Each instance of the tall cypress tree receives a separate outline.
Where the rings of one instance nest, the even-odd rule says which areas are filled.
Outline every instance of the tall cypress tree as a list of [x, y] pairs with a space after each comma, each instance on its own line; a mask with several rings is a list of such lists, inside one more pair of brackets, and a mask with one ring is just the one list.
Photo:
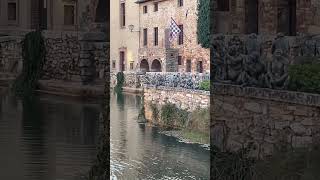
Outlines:
[[197, 29], [198, 43], [199, 43], [205, 48], [209, 48], [210, 46], [210, 39], [211, 35], [210, 31], [211, 23], [210, 25], [211, 17], [211, 8], [212, 2], [210, 2], [214, 0], [199, 0], [198, 9], [198, 18]]

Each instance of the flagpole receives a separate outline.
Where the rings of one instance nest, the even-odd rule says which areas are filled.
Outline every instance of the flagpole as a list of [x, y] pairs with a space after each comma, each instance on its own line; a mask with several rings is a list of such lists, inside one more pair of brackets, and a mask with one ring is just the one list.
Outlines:
[[[182, 32], [183, 36], [190, 42], [188, 43], [192, 43], [192, 42], [185, 34], [183, 30]], [[171, 17], [171, 19], [175, 22], [173, 23], [177, 24], [175, 20]], [[181, 32], [180, 31], [180, 33], [181, 33]]]

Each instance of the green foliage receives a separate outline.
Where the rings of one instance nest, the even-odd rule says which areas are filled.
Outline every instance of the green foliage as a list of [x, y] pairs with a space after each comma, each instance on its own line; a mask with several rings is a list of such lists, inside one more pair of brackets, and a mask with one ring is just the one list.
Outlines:
[[13, 85], [13, 89], [16, 93], [17, 95], [22, 96], [28, 96], [33, 93], [36, 88], [37, 82], [41, 75], [42, 69], [45, 62], [45, 56], [46, 52], [45, 47], [45, 43], [41, 33], [41, 31], [35, 31], [27, 34], [22, 42], [22, 46], [23, 66], [22, 73], [18, 76]]
[[159, 111], [157, 106], [156, 105], [156, 104], [151, 103], [150, 106], [152, 114], [152, 117], [155, 122], [158, 122], [159, 120]]
[[174, 104], [170, 103], [166, 103], [161, 109], [161, 119], [164, 124], [169, 127], [184, 127], [188, 119], [189, 113], [185, 110], [180, 109], [175, 106]]
[[255, 166], [256, 175], [255, 179], [263, 180], [276, 179], [288, 179], [311, 180], [315, 180], [319, 179], [320, 175], [319, 169], [320, 163], [320, 157], [319, 148], [300, 148], [292, 150], [281, 152], [276, 152], [270, 157], [262, 161], [258, 161]]
[[211, 147], [211, 178], [217, 180], [252, 180], [252, 176], [253, 168], [255, 161], [253, 158], [248, 158], [248, 154], [250, 149], [250, 147], [241, 149], [235, 152], [223, 152], [219, 150], [219, 149], [215, 147]]
[[182, 137], [185, 139], [187, 139], [191, 141], [192, 142], [203, 144], [209, 144], [210, 142], [210, 138], [209, 133], [204, 133], [196, 131], [188, 130], [183, 130], [182, 133]]
[[124, 84], [125, 79], [124, 74], [123, 72], [118, 72], [117, 75], [117, 83], [115, 87], [115, 91], [117, 92], [121, 92]]
[[288, 179], [293, 180], [317, 180], [320, 175], [319, 169], [320, 163], [320, 158], [319, 147], [288, 149], [283, 151], [275, 150], [272, 155], [261, 159], [254, 158], [249, 156], [249, 153], [253, 146], [248, 146], [247, 148], [242, 148], [235, 152], [221, 152], [218, 148], [214, 147], [211, 148], [211, 178], [218, 180], [235, 180], [233, 179], [242, 180], [284, 180]]
[[202, 90], [206, 91], [210, 91], [210, 80], [205, 80], [200, 83], [200, 87], [198, 87]]
[[211, 18], [210, 13], [212, 2], [209, 0], [199, 0], [198, 9], [198, 17], [197, 30], [198, 42], [205, 48], [209, 48], [210, 46], [210, 34], [211, 36], [210, 29], [210, 20], [211, 22], [210, 16]]
[[146, 122], [145, 113], [144, 100], [144, 96], [142, 95], [141, 99], [142, 105], [141, 103], [141, 107], [138, 117], [138, 121], [141, 122]]
[[290, 79], [289, 84], [289, 90], [306, 92], [313, 93], [320, 93], [320, 64], [312, 63], [307, 63], [309, 64], [304, 64], [290, 65], [289, 68], [289, 75]]
[[209, 134], [210, 122], [210, 117], [209, 108], [199, 108], [190, 113], [190, 121], [187, 128], [193, 130], [191, 129], [196, 130], [205, 134]]

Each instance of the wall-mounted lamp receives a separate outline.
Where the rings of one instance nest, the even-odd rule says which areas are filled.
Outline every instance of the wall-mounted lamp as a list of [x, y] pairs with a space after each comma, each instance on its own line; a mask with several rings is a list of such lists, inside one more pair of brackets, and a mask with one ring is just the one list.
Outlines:
[[130, 24], [132, 25], [129, 25], [128, 27], [131, 33], [132, 32], [141, 32], [138, 30], [134, 31], [133, 28], [134, 30], [134, 25]]

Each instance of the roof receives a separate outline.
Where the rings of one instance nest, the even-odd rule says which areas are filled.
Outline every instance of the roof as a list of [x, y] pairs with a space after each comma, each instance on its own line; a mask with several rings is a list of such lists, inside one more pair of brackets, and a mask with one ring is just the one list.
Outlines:
[[164, 0], [137, 0], [135, 3], [139, 4], [151, 1], [158, 1], [156, 2], [166, 1]]
[[150, 1], [153, 1], [151, 0], [137, 0], [138, 1], [134, 2], [138, 4], [143, 3]]

